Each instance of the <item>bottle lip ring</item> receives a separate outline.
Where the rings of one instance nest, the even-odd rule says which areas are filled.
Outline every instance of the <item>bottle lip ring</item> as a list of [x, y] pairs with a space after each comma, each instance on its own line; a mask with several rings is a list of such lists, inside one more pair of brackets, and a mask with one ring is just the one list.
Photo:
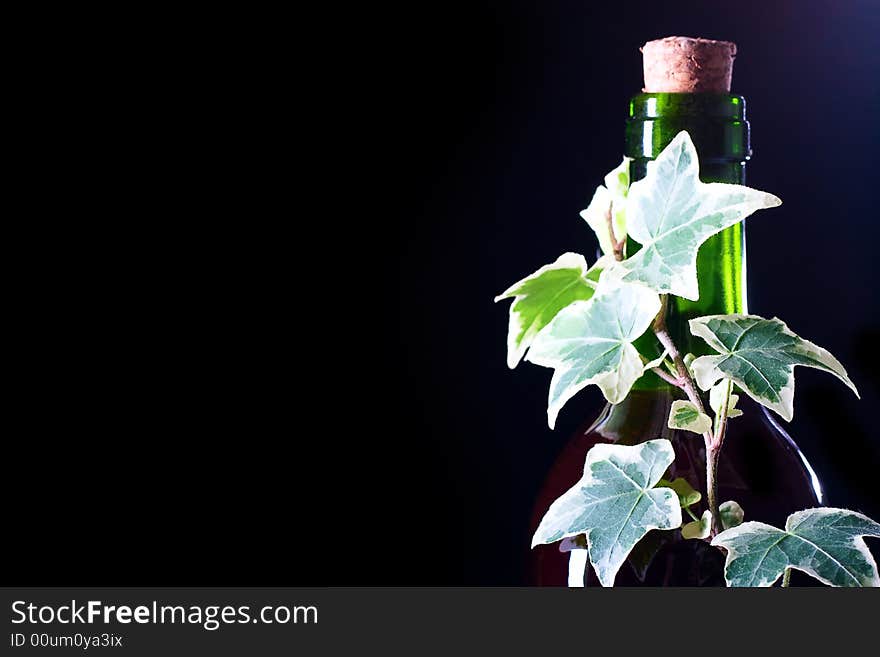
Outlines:
[[692, 116], [738, 121], [746, 121], [746, 102], [744, 97], [736, 94], [704, 93], [643, 92], [632, 96], [629, 105], [629, 119], [634, 120], [663, 118], [673, 116], [677, 118]]

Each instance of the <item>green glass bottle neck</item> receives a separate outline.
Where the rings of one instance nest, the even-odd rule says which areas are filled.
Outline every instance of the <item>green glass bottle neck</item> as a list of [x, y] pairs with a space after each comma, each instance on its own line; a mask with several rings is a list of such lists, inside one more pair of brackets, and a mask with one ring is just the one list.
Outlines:
[[[705, 94], [643, 93], [631, 98], [626, 128], [625, 155], [634, 159], [630, 166], [631, 179], [635, 181], [645, 176], [647, 166], [680, 131], [685, 130], [690, 134], [700, 159], [700, 177], [703, 182], [745, 183], [745, 166], [751, 154], [749, 132], [744, 98], [732, 95]], [[689, 352], [699, 355], [707, 353], [707, 347], [702, 340], [691, 335], [687, 323], [689, 319], [705, 315], [747, 312], [746, 293], [745, 223], [740, 223], [708, 239], [700, 249], [697, 260], [699, 287], [699, 301], [692, 301], [670, 296], [667, 323], [671, 336], [683, 354]], [[654, 374], [644, 376], [637, 386], [643, 388], [658, 388], [666, 385]]]

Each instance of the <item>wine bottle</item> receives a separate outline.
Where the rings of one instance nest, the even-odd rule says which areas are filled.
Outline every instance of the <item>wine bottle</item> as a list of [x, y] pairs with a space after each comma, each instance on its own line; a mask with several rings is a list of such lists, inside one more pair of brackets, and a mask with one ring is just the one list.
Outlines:
[[[730, 67], [736, 47], [731, 43], [673, 37], [645, 44], [645, 89], [660, 88], [635, 95], [630, 101], [625, 133], [625, 154], [632, 159], [629, 170], [632, 182], [644, 177], [647, 165], [682, 129], [689, 132], [700, 159], [700, 177], [702, 181], [744, 184], [746, 164], [751, 155], [750, 130], [744, 97], [729, 93]], [[718, 469], [719, 501], [736, 500], [744, 510], [746, 518], [783, 526], [789, 513], [823, 504], [822, 490], [814, 470], [773, 413], [740, 394], [740, 406], [745, 414], [730, 421]], [[587, 451], [599, 442], [633, 445], [656, 437], [672, 440], [677, 456], [666, 478], [683, 477], [696, 489], [705, 491], [705, 445], [698, 435], [666, 427], [671, 403], [685, 396], [651, 372], [642, 377], [622, 403], [605, 407], [596, 419], [588, 422], [570, 439], [549, 474], [535, 506], [533, 529], [553, 501], [581, 477]], [[696, 316], [747, 312], [744, 221], [707, 239], [698, 254], [699, 300], [693, 301], [670, 296], [667, 318], [668, 330], [682, 353], [708, 354], [706, 343], [690, 334], [687, 321]], [[618, 575], [614, 585], [683, 586], [724, 585], [722, 553], [701, 540], [683, 540], [678, 531], [654, 531], [641, 540]], [[559, 544], [537, 546], [532, 553], [532, 581], [538, 585], [598, 585], [587, 560], [583, 541], [566, 540]], [[650, 334], [636, 344], [646, 357], [657, 341]], [[630, 239], [626, 248], [629, 255], [639, 247]], [[728, 62], [715, 63], [719, 55]]]

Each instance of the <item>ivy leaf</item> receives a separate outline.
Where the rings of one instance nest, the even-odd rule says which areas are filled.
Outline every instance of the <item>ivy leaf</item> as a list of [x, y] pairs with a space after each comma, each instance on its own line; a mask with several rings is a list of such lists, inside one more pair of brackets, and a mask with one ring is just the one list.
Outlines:
[[816, 508], [794, 513], [788, 517], [784, 531], [763, 523], [750, 521], [722, 532], [712, 540], [712, 545], [725, 547], [728, 551], [725, 567], [725, 578], [729, 586], [769, 587], [789, 568], [800, 570], [828, 585], [844, 587], [880, 587], [876, 564], [862, 537], [867, 536], [880, 537], [880, 525], [862, 514], [844, 509]]
[[611, 267], [615, 261], [614, 256], [603, 255], [589, 268], [586, 274], [587, 280], [598, 285], [599, 279], [603, 271]]
[[[634, 159], [624, 156], [621, 164], [607, 174], [604, 178], [605, 185], [611, 194], [615, 204], [622, 199], [626, 199], [630, 185], [630, 163]], [[625, 210], [625, 203], [620, 203], [621, 207], [620, 210]]]
[[[688, 369], [690, 371], [691, 366], [696, 357], [694, 354], [689, 352], [683, 357], [683, 361], [685, 365]], [[674, 366], [673, 368], [673, 373], [675, 373]]]
[[686, 524], [682, 526], [681, 532], [683, 539], [705, 539], [711, 534], [711, 527], [712, 515], [710, 511], [706, 509], [703, 513], [700, 519]]
[[679, 477], [672, 481], [669, 481], [665, 479], [661, 479], [657, 485], [659, 487], [666, 487], [670, 488], [676, 492], [681, 507], [686, 508], [701, 501], [701, 493], [693, 488], [688, 481], [683, 478]]
[[614, 248], [608, 226], [608, 213], [611, 213], [614, 234], [614, 238], [619, 242], [626, 238], [626, 199], [630, 183], [629, 170], [629, 164], [632, 158], [624, 157], [620, 165], [605, 176], [605, 186], [598, 186], [588, 207], [580, 212], [580, 216], [584, 219], [597, 235], [602, 252], [607, 255], [613, 254]]
[[703, 184], [699, 179], [699, 165], [696, 151], [689, 135], [683, 131], [678, 134], [653, 162], [648, 162], [646, 178], [632, 184], [628, 192], [626, 221], [629, 234], [643, 247], [630, 258], [619, 263], [615, 268], [625, 282], [642, 282], [660, 293], [670, 293], [695, 301], [699, 297], [696, 264], [698, 249], [705, 240], [724, 229], [737, 223], [757, 210], [778, 206], [782, 202], [773, 195], [740, 185], [717, 183]]
[[616, 282], [606, 283], [604, 277], [593, 298], [586, 301], [575, 301], [560, 311], [533, 341], [526, 359], [533, 363], [555, 369], [550, 386], [548, 405], [548, 424], [553, 428], [560, 409], [573, 395], [590, 384], [597, 384], [610, 404], [616, 404], [623, 400], [634, 383], [652, 363], [645, 365], [632, 342], [645, 332], [660, 309], [659, 295], [642, 286]]
[[858, 395], [843, 366], [827, 351], [791, 332], [783, 322], [775, 318], [769, 320], [753, 315], [714, 315], [689, 320], [691, 333], [703, 339], [721, 355], [702, 356], [693, 361], [692, 368], [696, 381], [703, 390], [708, 390], [722, 378], [730, 379], [757, 402], [773, 410], [790, 422], [793, 416], [794, 367], [801, 364], [834, 374]]
[[510, 308], [507, 364], [511, 369], [515, 368], [535, 337], [556, 315], [564, 307], [577, 300], [587, 300], [593, 296], [599, 274], [594, 274], [594, 281], [589, 280], [587, 263], [583, 256], [575, 253], [565, 253], [553, 263], [542, 267], [532, 274], [516, 283], [503, 293], [495, 298], [495, 302], [508, 298], [515, 298]]
[[675, 457], [669, 440], [657, 439], [633, 446], [601, 444], [594, 446], [587, 454], [583, 477], [568, 491], [554, 501], [543, 518], [532, 540], [532, 546], [549, 543], [580, 534], [586, 534], [589, 558], [602, 585], [611, 587], [619, 569], [636, 543], [651, 529], [672, 529], [681, 526], [681, 510], [675, 492], [668, 488], [653, 488]]
[[701, 412], [692, 402], [684, 400], [677, 400], [672, 403], [668, 420], [668, 427], [674, 429], [680, 429], [689, 431], [700, 434], [705, 433], [711, 429], [712, 423], [711, 419], [706, 414]]
[[[723, 380], [711, 388], [709, 396], [709, 404], [713, 411], [716, 417], [719, 417], [724, 403], [725, 389], [728, 383]], [[728, 419], [738, 417], [744, 414], [741, 409], [736, 408], [739, 399], [739, 395], [731, 393], [729, 396], [727, 415]]]
[[719, 515], [723, 529], [729, 529], [741, 525], [744, 518], [744, 512], [741, 506], [736, 502], [731, 500], [723, 503], [719, 507]]

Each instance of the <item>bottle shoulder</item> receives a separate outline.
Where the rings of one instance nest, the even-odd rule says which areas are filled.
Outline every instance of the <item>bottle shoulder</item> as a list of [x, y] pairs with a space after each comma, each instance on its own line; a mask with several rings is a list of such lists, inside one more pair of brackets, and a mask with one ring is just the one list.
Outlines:
[[[745, 395], [741, 395], [739, 405], [744, 415], [730, 419], [719, 464], [719, 484], [722, 500], [735, 499], [746, 508], [741, 499], [752, 500], [755, 507], [750, 519], [782, 524], [789, 513], [802, 509], [826, 504], [819, 477], [800, 448], [778, 418]], [[667, 423], [672, 402], [683, 397], [670, 389], [662, 390], [634, 390], [621, 404], [602, 407], [595, 418], [584, 422], [565, 443], [546, 480], [542, 498], [551, 502], [580, 478], [588, 450], [600, 443], [631, 445], [658, 438], [671, 440], [677, 457], [666, 478], [684, 477], [696, 488], [702, 488], [705, 477], [705, 449], [702, 436], [691, 432], [668, 428]]]
[[[735, 500], [744, 510], [746, 518], [782, 527], [788, 515], [796, 511], [825, 504], [818, 476], [781, 422], [763, 407], [742, 395], [738, 406], [745, 413], [730, 420], [719, 464], [718, 477], [719, 501]], [[582, 475], [587, 452], [597, 443], [634, 444], [656, 438], [666, 438], [672, 442], [677, 457], [664, 476], [668, 479], [683, 477], [697, 490], [705, 491], [705, 449], [701, 435], [669, 428], [666, 424], [671, 403], [680, 396], [670, 389], [662, 390], [633, 390], [624, 402], [615, 406], [607, 405], [570, 436], [550, 470], [538, 495], [532, 516], [533, 532], [552, 502], [576, 483]], [[652, 532], [645, 544], [662, 557], [652, 556], [642, 573], [636, 563], [641, 558], [638, 554], [620, 571], [616, 585], [723, 585], [717, 551], [698, 541], [684, 541], [678, 532]], [[535, 547], [531, 557], [532, 581], [540, 585], [566, 585], [572, 563], [570, 555], [554, 544]], [[705, 493], [702, 501], [692, 508], [698, 516], [705, 507]]]

